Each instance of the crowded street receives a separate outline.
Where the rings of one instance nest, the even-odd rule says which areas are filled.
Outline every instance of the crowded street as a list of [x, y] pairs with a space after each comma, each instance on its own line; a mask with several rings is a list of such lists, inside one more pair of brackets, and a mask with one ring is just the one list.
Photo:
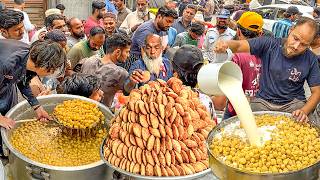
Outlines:
[[0, 180], [170, 180], [319, 180], [320, 170], [320, 5], [320, 1], [304, 0], [111, 0], [0, 0], [0, 122], [1, 132], [0, 155]]

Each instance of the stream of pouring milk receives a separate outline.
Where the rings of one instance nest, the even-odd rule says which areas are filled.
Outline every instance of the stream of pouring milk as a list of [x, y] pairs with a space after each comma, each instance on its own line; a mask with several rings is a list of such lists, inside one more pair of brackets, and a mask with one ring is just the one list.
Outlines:
[[227, 97], [233, 106], [241, 123], [246, 133], [249, 140], [250, 144], [258, 146], [262, 146], [263, 144], [263, 140], [258, 130], [251, 108], [242, 88], [242, 82], [235, 78], [227, 74], [221, 73], [219, 75], [219, 87], [221, 90]]

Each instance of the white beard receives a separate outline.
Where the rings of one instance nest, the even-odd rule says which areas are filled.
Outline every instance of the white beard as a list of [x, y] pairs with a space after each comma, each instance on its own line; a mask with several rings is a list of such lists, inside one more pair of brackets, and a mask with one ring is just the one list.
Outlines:
[[152, 74], [157, 74], [155, 75], [159, 76], [160, 70], [162, 63], [162, 53], [160, 54], [158, 58], [154, 59], [149, 58], [146, 54], [147, 53], [143, 53], [142, 57], [143, 61], [144, 62], [146, 66], [148, 71]]

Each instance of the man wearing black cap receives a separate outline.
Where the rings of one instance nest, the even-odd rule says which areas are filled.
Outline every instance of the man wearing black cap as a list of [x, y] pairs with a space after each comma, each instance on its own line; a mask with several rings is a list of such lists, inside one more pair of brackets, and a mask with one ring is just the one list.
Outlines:
[[[173, 69], [176, 74], [177, 74], [178, 78], [182, 81], [184, 85], [189, 86], [194, 89], [197, 85], [197, 76], [198, 72], [200, 69], [204, 64], [203, 54], [202, 53], [200, 49], [195, 46], [189, 45], [184, 45], [176, 51], [173, 58], [172, 63]], [[199, 97], [201, 101], [206, 107], [209, 112], [210, 112], [212, 119], [216, 121], [217, 123], [217, 119], [213, 103], [209, 96], [206, 95], [199, 92]]]
[[278, 38], [287, 38], [289, 33], [290, 28], [292, 27], [293, 23], [298, 17], [302, 15], [302, 14], [298, 9], [296, 6], [290, 6], [285, 12], [284, 14], [283, 14], [285, 18], [273, 24], [272, 31], [275, 37]]

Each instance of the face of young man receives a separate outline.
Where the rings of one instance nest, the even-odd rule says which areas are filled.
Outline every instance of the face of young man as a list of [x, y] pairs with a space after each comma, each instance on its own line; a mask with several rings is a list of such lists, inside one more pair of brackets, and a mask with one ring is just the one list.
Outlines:
[[170, 17], [158, 16], [157, 23], [158, 26], [161, 31], [166, 31], [171, 27], [174, 22], [174, 18], [172, 17]]
[[83, 22], [82, 24], [81, 20], [77, 19], [73, 19], [75, 20], [72, 20], [71, 25], [70, 32], [74, 37], [79, 38], [84, 38], [85, 36]]
[[105, 31], [109, 34], [111, 34], [115, 31], [116, 27], [116, 21], [115, 19], [110, 17], [106, 17], [105, 19], [104, 17], [103, 24], [104, 22], [104, 27]]
[[99, 50], [104, 43], [105, 41], [105, 35], [103, 34], [97, 34], [97, 35], [90, 37], [88, 41], [89, 43], [89, 48], [94, 51], [95, 51]]
[[24, 30], [24, 26], [22, 21], [21, 23], [8, 29], [0, 29], [2, 33], [3, 36], [7, 39], [21, 40], [23, 38]]

